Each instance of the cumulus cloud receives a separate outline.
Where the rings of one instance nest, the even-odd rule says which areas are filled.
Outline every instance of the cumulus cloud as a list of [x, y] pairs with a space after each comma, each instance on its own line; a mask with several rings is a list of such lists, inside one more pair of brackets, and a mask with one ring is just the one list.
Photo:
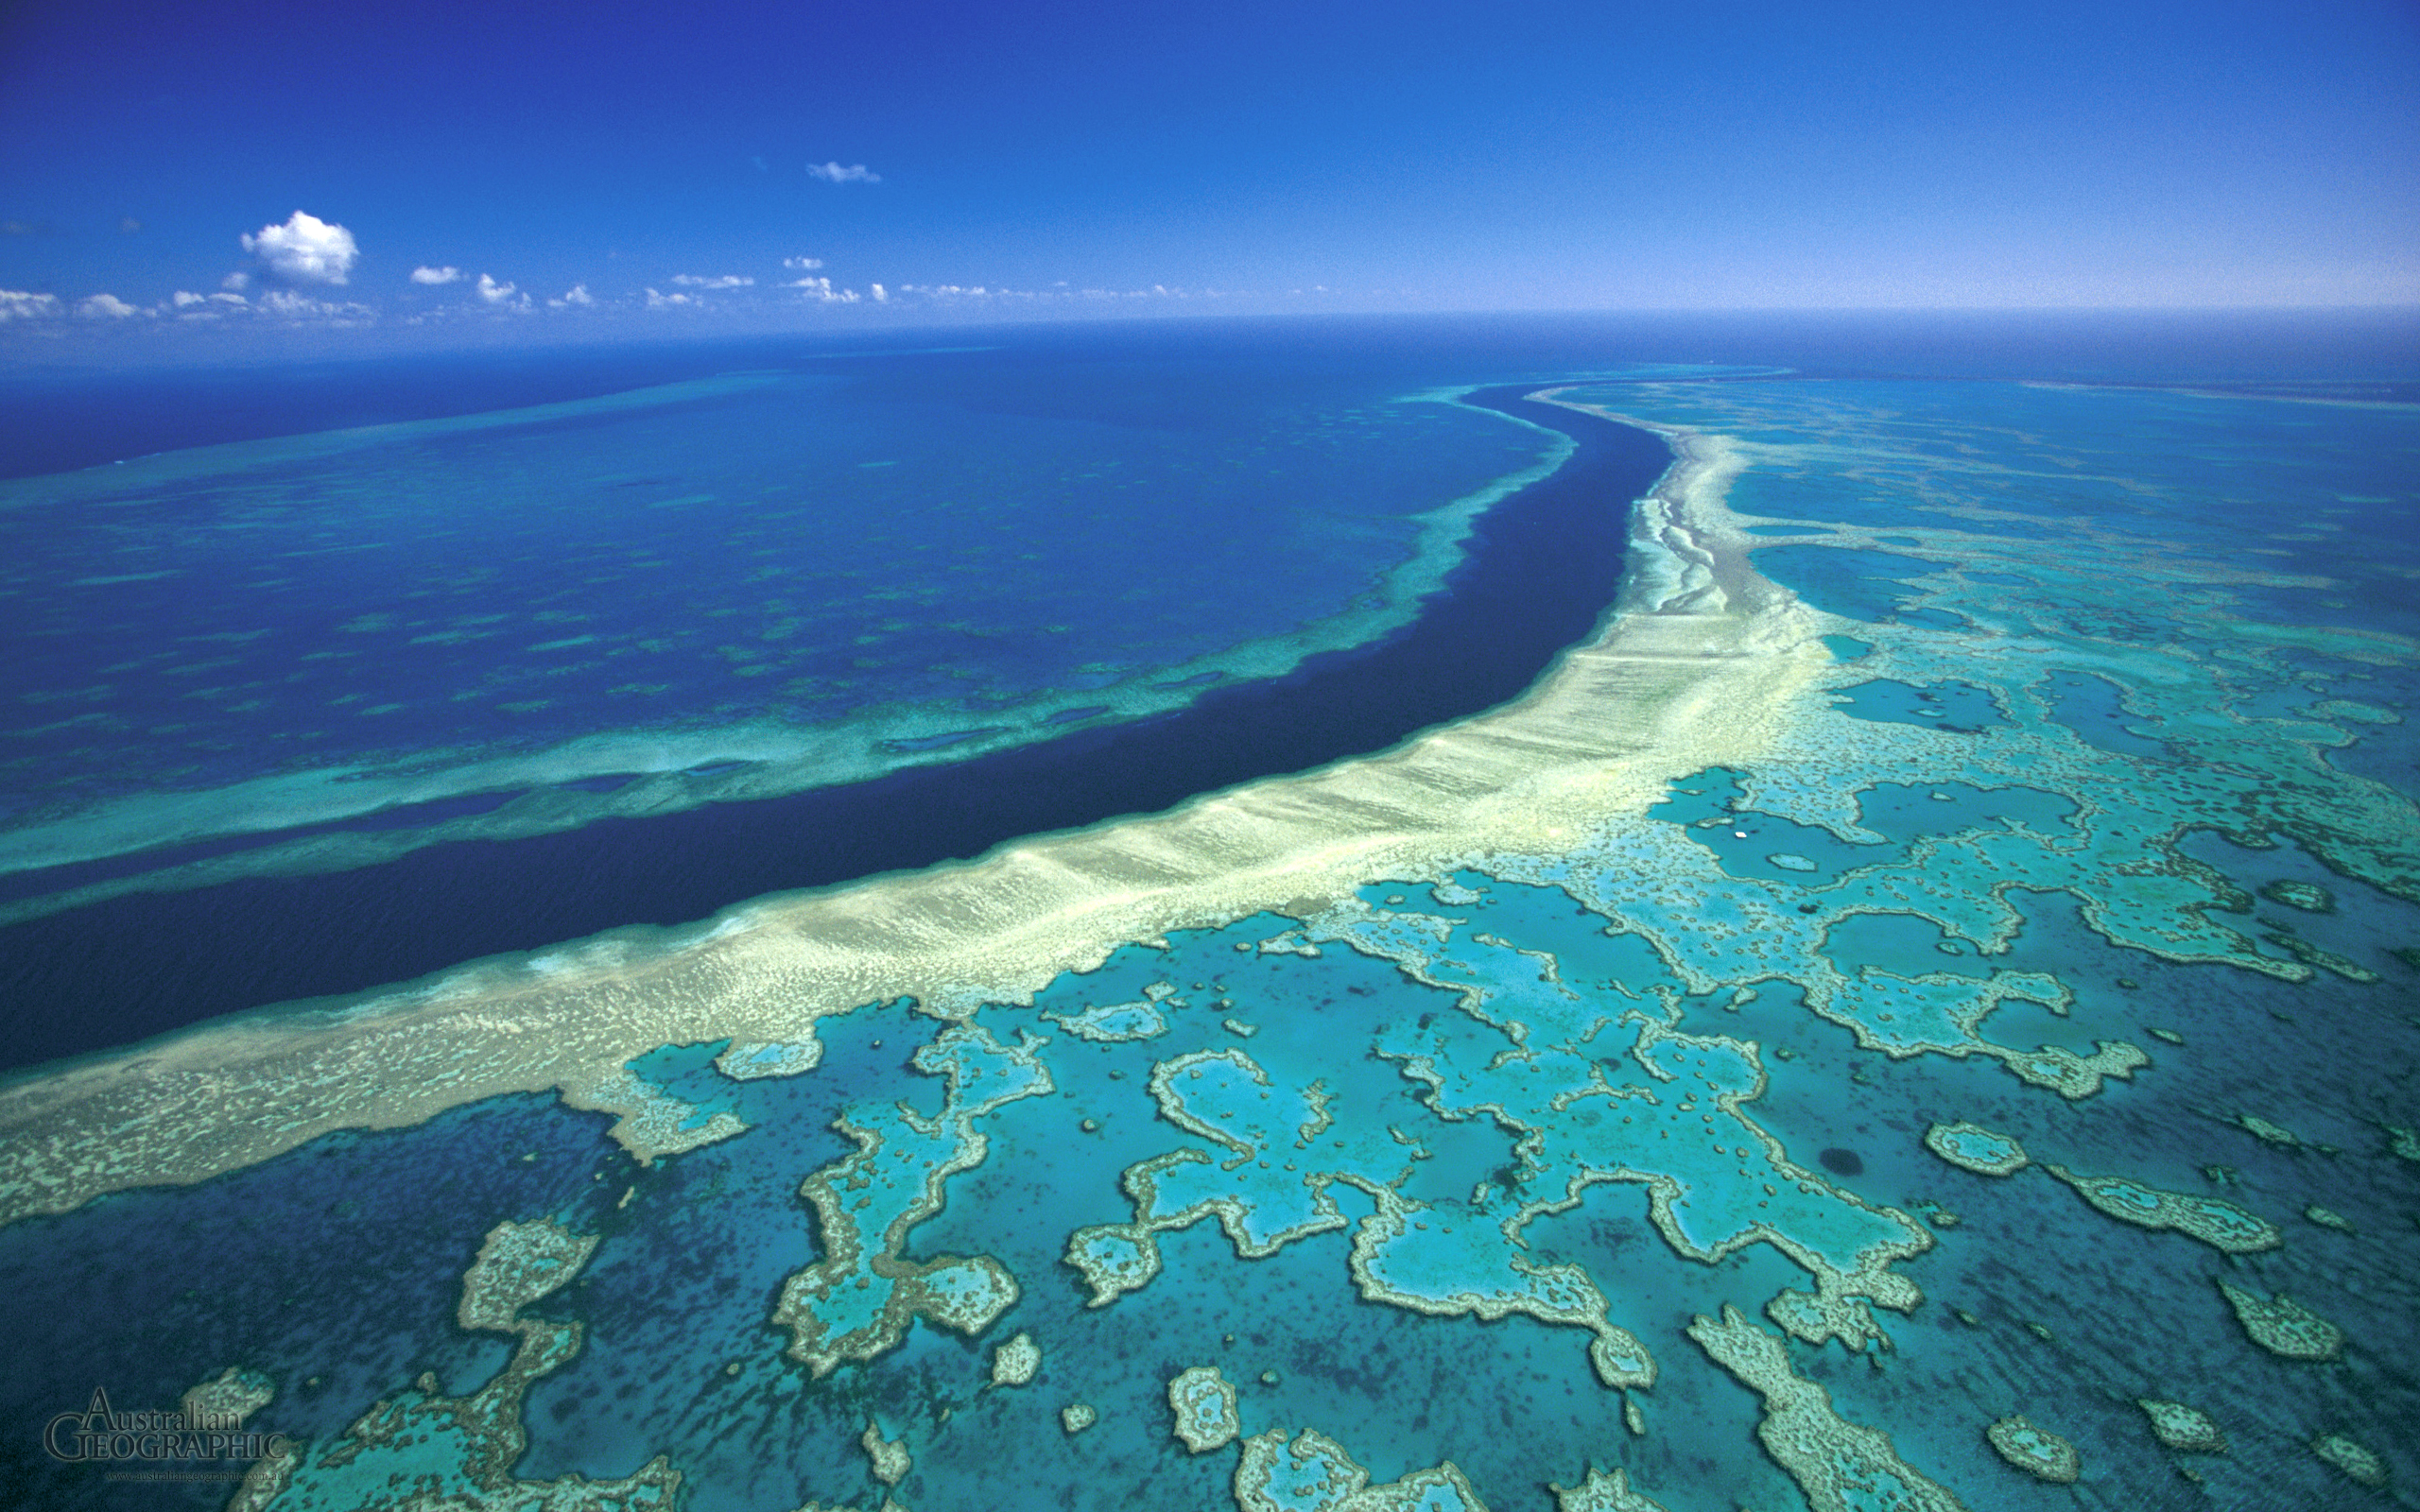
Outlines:
[[252, 307], [244, 295], [229, 292], [204, 294], [187, 290], [178, 290], [173, 293], [170, 302], [179, 319], [190, 321], [218, 319], [232, 311], [250, 311]]
[[464, 277], [459, 268], [452, 266], [431, 266], [424, 265], [415, 267], [409, 275], [410, 282], [416, 284], [428, 285], [441, 285], [453, 284]]
[[[1066, 301], [1186, 301], [1231, 298], [1233, 291], [1156, 284], [1148, 288], [1122, 290], [1095, 287], [1074, 289], [1062, 281], [1049, 289], [1038, 290], [991, 286], [902, 284], [895, 292], [910, 300], [942, 302], [1007, 301], [1046, 303]], [[888, 300], [889, 294], [876, 294], [876, 298]]]
[[785, 257], [783, 266], [787, 269], [810, 272], [825, 266], [822, 259], [804, 256]]
[[701, 305], [704, 301], [699, 297], [683, 293], [664, 295], [651, 286], [646, 289], [647, 308], [651, 309]]
[[872, 297], [876, 302], [888, 302], [889, 295], [884, 285], [878, 283], [874, 283], [870, 285]]
[[548, 299], [548, 307], [557, 308], [593, 306], [596, 301], [582, 284], [574, 286], [560, 298]]
[[825, 303], [858, 302], [859, 297], [855, 289], [836, 289], [828, 277], [806, 277], [786, 285], [802, 289], [804, 299]]
[[89, 297], [78, 302], [76, 310], [78, 317], [85, 318], [127, 318], [145, 313], [137, 307], [103, 291]]
[[255, 308], [265, 315], [299, 321], [317, 320], [348, 327], [370, 323], [376, 318], [376, 312], [365, 305], [355, 302], [321, 301], [294, 291], [274, 290], [260, 297]]
[[272, 272], [291, 282], [343, 285], [359, 252], [354, 237], [347, 228], [327, 222], [298, 209], [284, 225], [271, 225], [240, 239], [245, 249], [254, 254]]
[[229, 273], [221, 282], [221, 288], [232, 291], [240, 291], [248, 287], [251, 282], [250, 275], [240, 270]]
[[0, 323], [14, 319], [50, 318], [61, 313], [60, 301], [55, 295], [0, 288]]
[[725, 289], [751, 286], [756, 282], [752, 277], [727, 275], [716, 277], [704, 277], [683, 274], [674, 276], [670, 281], [678, 285], [708, 289]]
[[835, 184], [854, 182], [876, 183], [881, 181], [880, 175], [872, 172], [862, 163], [844, 166], [833, 161], [821, 164], [810, 164], [806, 170], [809, 176]]
[[479, 273], [479, 300], [493, 310], [527, 310], [530, 305], [530, 296], [521, 292], [519, 284], [499, 284], [485, 273]]

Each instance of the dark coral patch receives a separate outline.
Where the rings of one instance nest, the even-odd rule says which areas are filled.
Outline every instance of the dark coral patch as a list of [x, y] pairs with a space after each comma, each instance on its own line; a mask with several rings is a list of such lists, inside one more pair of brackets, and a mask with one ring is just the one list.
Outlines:
[[1828, 1147], [1819, 1151], [1818, 1161], [1828, 1171], [1843, 1177], [1855, 1177], [1862, 1174], [1864, 1167], [1861, 1158], [1854, 1151], [1840, 1147]]

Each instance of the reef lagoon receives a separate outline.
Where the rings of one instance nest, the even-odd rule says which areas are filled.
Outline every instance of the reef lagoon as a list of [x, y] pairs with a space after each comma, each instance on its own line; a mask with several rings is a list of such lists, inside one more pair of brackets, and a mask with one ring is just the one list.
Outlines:
[[43, 430], [0, 456], [0, 623], [13, 667], [0, 779], [0, 980], [17, 1072], [0, 1091], [0, 1263], [19, 1342], [0, 1392], [0, 1479], [43, 1507], [1553, 1509], [2400, 1506], [2420, 1471], [2420, 411], [2408, 317], [1909, 318], [1218, 322], [361, 366], [263, 374], [248, 405], [224, 374], [6, 380]]

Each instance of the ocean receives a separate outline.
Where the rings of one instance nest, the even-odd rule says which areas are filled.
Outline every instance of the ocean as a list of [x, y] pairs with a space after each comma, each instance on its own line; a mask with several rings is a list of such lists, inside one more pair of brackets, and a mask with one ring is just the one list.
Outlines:
[[[0, 1463], [52, 1505], [362, 1505], [400, 1472], [427, 1494], [726, 1507], [1329, 1505], [1355, 1484], [1424, 1506], [2031, 1505], [2384, 1504], [2416, 1474], [2410, 1074], [2420, 1043], [2420, 345], [2408, 317], [2345, 316], [1517, 318], [982, 330], [814, 350], [776, 343], [210, 374], [21, 375], [0, 497], [13, 697], [0, 933], [13, 1078], [0, 1098], [0, 1267], [28, 1320], [0, 1417]], [[92, 1396], [163, 1410], [205, 1382], [287, 1447], [136, 1482], [42, 1446]]]

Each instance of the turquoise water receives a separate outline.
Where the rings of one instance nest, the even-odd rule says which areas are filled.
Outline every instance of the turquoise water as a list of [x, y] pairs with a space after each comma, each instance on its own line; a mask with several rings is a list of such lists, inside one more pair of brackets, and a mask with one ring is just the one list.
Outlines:
[[[1789, 1379], [1751, 1381], [1707, 1342], [1728, 1305], [1823, 1399], [1812, 1439], [1927, 1485], [1966, 1507], [2394, 1506], [2420, 1479], [2413, 1184], [2420, 1179], [2420, 787], [2410, 732], [2420, 690], [2420, 424], [2412, 408], [1997, 383], [1815, 379], [1664, 370], [1574, 396], [1641, 420], [1738, 438], [1746, 467], [1729, 491], [1759, 570], [1821, 611], [1822, 660], [1754, 760], [1677, 765], [1633, 815], [1361, 886], [1346, 902], [1128, 942], [1024, 1000], [1003, 989], [950, 1025], [903, 1001], [817, 1022], [814, 1055], [701, 1041], [642, 1057], [637, 1075], [737, 1132], [638, 1166], [590, 1114], [515, 1096], [393, 1130], [334, 1136], [196, 1187], [125, 1192], [0, 1230], [0, 1271], [22, 1302], [34, 1366], [9, 1382], [9, 1430], [80, 1407], [97, 1372], [122, 1403], [159, 1404], [233, 1365], [276, 1383], [256, 1421], [308, 1440], [291, 1494], [339, 1504], [389, 1469], [361, 1417], [430, 1370], [429, 1398], [468, 1399], [507, 1368], [508, 1336], [452, 1321], [460, 1277], [495, 1225], [550, 1217], [600, 1242], [574, 1283], [525, 1314], [582, 1324], [576, 1349], [527, 1383], [524, 1451], [488, 1483], [639, 1477], [662, 1454], [694, 1507], [1227, 1506], [1253, 1454], [1316, 1431], [1380, 1486], [1451, 1465], [1422, 1495], [1542, 1510], [1596, 1468], [1671, 1511], [1827, 1504], [1810, 1462], [1757, 1437]], [[1174, 665], [1229, 634], [1280, 635], [1354, 553], [1315, 546], [1293, 589], [1177, 586], [1134, 664]], [[2256, 1251], [2122, 1222], [2081, 1199], [2051, 1167], [2247, 1211], [2283, 1238]], [[1206, 1365], [1236, 1387], [1238, 1446], [1191, 1452], [1172, 1435], [1167, 1383]], [[1417, 421], [1465, 489], [1535, 442], [1434, 404]], [[2325, 1359], [2281, 1353], [2232, 1312], [2220, 1284], [2293, 1301], [2339, 1332]], [[1401, 476], [1292, 529], [1409, 550]], [[2016, 1413], [2075, 1448], [2075, 1485], [2041, 1483], [1996, 1454], [1983, 1429]], [[1240, 432], [1115, 443], [1168, 478], [1218, 475], [1249, 451]], [[1342, 475], [1415, 422], [1376, 410], [1302, 423]], [[1927, 1130], [1963, 1121], [2021, 1145], [2031, 1165], [1981, 1176], [1927, 1150]], [[981, 1257], [1015, 1292], [971, 1320], [912, 1283]], [[2225, 1452], [2164, 1448], [2137, 1399], [2187, 1403], [2220, 1425]], [[891, 1334], [827, 1365], [796, 1352], [809, 1316], [827, 1346], [890, 1304]], [[62, 1505], [139, 1503], [13, 1447]], [[1042, 1353], [1030, 1382], [994, 1383], [995, 1349], [1023, 1333]], [[909, 1452], [894, 1487], [876, 1478], [867, 1426]], [[151, 1504], [223, 1504], [233, 1484], [168, 1492]], [[1020, 697], [1066, 683], [1046, 645]], [[851, 1215], [838, 1227], [801, 1190], [815, 1181]], [[916, 1158], [883, 1167], [849, 1127]], [[1077, 435], [1043, 426], [1028, 462]]]

